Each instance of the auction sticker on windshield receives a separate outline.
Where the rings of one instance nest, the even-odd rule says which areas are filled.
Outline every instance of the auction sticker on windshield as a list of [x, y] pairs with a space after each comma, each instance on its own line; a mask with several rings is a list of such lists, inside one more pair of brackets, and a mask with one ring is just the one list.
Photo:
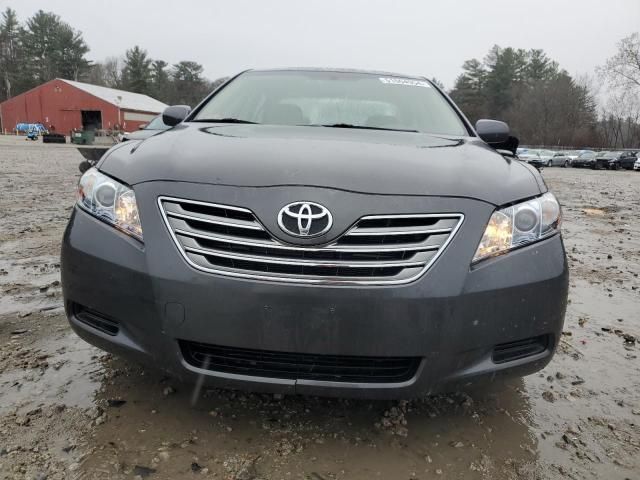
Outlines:
[[429, 88], [431, 88], [431, 86], [428, 82], [419, 80], [398, 78], [380, 77], [379, 79], [382, 83], [399, 85], [414, 86]]

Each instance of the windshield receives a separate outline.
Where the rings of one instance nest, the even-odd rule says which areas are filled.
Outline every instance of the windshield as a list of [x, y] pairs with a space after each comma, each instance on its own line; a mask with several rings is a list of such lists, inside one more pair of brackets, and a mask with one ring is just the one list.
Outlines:
[[235, 79], [207, 103], [197, 114], [193, 120], [233, 119], [263, 124], [288, 125], [341, 126], [355, 126], [397, 130], [404, 130], [461, 136], [469, 135], [461, 119], [440, 93], [428, 82], [424, 80], [361, 73], [313, 71], [269, 71], [265, 72], [247, 72]]
[[165, 124], [164, 123], [161, 115], [159, 115], [149, 122], [144, 128], [146, 130], [166, 130], [170, 128], [170, 127]]
[[585, 152], [581, 154], [580, 153], [579, 158], [589, 158], [594, 156], [594, 153], [592, 152]]
[[608, 152], [601, 156], [604, 158], [617, 158], [620, 154], [620, 152]]

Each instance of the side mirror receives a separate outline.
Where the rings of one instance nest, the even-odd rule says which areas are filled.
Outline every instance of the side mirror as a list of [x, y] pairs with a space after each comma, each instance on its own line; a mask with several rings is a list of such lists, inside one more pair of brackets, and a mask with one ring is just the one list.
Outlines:
[[80, 172], [83, 174], [92, 167], [91, 163], [87, 160], [85, 160], [81, 162], [78, 167]]
[[481, 119], [476, 122], [475, 129], [479, 137], [487, 143], [491, 145], [498, 144], [502, 144], [508, 141], [510, 136], [510, 130], [507, 124], [501, 121], [485, 119]]
[[172, 127], [182, 122], [187, 116], [191, 112], [191, 107], [186, 105], [173, 105], [175, 106], [170, 106], [165, 109], [162, 114], [162, 119], [164, 124]]

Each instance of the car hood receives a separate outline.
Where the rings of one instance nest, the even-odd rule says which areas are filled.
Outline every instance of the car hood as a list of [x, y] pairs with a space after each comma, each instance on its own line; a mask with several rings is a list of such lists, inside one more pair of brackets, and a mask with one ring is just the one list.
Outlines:
[[373, 194], [451, 196], [474, 198], [499, 205], [540, 194], [547, 190], [540, 176], [533, 168], [518, 161], [505, 158], [474, 137], [455, 138], [417, 133], [390, 131], [256, 125], [230, 125], [191, 123], [181, 125], [142, 141], [125, 143], [105, 154], [99, 166], [102, 171], [131, 185], [143, 182], [164, 180], [250, 187], [261, 187], [291, 185], [311, 186]]

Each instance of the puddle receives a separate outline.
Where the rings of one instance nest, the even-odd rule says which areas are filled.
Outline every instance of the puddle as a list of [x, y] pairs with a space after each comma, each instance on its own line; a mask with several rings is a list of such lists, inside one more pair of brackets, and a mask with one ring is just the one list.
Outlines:
[[[17, 410], [28, 410], [36, 407], [60, 404], [73, 407], [90, 407], [94, 401], [95, 394], [100, 386], [100, 378], [104, 370], [100, 362], [95, 359], [103, 353], [82, 341], [73, 333], [60, 334], [56, 337], [43, 339], [27, 347], [21, 346], [24, 336], [29, 335], [29, 331], [15, 336], [9, 341], [8, 348], [16, 347], [13, 353], [17, 356], [24, 356], [25, 361], [37, 360], [32, 368], [8, 368], [0, 374], [0, 415]], [[26, 350], [27, 354], [20, 354]]]
[[583, 211], [586, 214], [592, 216], [602, 216], [606, 213], [604, 209], [598, 208], [584, 208]]
[[[281, 399], [271, 396], [221, 390], [207, 390], [194, 407], [190, 407], [193, 386], [171, 382], [155, 373], [129, 366], [120, 360], [113, 360], [111, 367], [127, 372], [105, 387], [98, 395], [99, 403], [115, 398], [127, 401], [120, 408], [108, 410], [109, 420], [96, 432], [95, 445], [111, 443], [110, 447], [88, 459], [84, 466], [87, 472], [101, 471], [115, 462], [150, 465], [158, 470], [154, 478], [164, 479], [181, 478], [196, 458], [198, 465], [223, 473], [223, 478], [234, 478], [233, 464], [241, 459], [255, 459], [258, 472], [269, 472], [264, 478], [288, 478], [287, 472], [298, 472], [293, 478], [347, 479], [394, 478], [430, 478], [440, 472], [444, 478], [512, 478], [517, 470], [537, 471], [537, 438], [532, 426], [531, 404], [521, 379], [474, 391], [471, 396], [459, 394], [437, 396], [409, 402], [393, 402], [328, 399], [313, 397], [285, 397]], [[170, 454], [171, 462], [153, 461], [159, 449]], [[167, 396], [162, 393], [169, 384], [176, 391]]]
[[[24, 313], [53, 309], [62, 305], [61, 298], [59, 257], [51, 255], [45, 255], [23, 258], [7, 258], [10, 254], [0, 258], [0, 315], [17, 312]], [[14, 242], [2, 243], [0, 251], [5, 252], [15, 252], [11, 246]]]

